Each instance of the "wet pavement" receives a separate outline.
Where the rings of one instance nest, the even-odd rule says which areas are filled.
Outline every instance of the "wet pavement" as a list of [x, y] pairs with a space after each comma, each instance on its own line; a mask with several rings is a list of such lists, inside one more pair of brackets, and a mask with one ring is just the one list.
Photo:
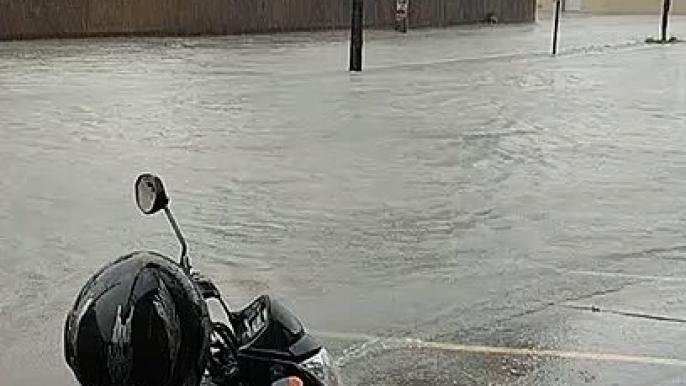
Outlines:
[[[657, 33], [656, 17], [567, 17], [563, 24], [562, 57], [548, 57], [550, 24], [415, 31], [405, 36], [383, 31], [367, 33], [365, 73], [347, 75], [345, 32], [242, 37], [178, 39], [108, 39], [3, 43], [0, 47], [0, 163], [4, 175], [0, 183], [0, 386], [75, 385], [63, 362], [61, 334], [65, 315], [84, 280], [100, 265], [132, 249], [149, 248], [176, 254], [175, 240], [163, 218], [142, 218], [132, 203], [132, 181], [142, 170], [160, 173], [169, 187], [175, 212], [189, 240], [196, 266], [212, 275], [236, 307], [265, 292], [285, 300], [336, 353], [348, 385], [675, 385], [683, 383], [686, 351], [680, 343], [686, 336], [686, 220], [686, 131], [686, 45], [644, 46], [642, 40]], [[674, 35], [686, 37], [686, 18], [673, 18]]]

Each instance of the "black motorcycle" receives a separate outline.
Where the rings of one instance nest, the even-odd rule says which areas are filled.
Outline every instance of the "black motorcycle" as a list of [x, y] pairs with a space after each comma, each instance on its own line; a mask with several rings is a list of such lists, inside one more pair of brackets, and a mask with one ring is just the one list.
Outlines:
[[231, 311], [222, 297], [219, 290], [209, 278], [192, 269], [187, 252], [187, 244], [169, 208], [169, 198], [160, 177], [149, 174], [141, 174], [135, 182], [135, 194], [137, 205], [144, 214], [151, 215], [161, 210], [165, 213], [181, 245], [180, 264], [190, 275], [210, 307], [210, 300], [218, 302], [222, 315], [211, 312], [213, 324], [210, 359], [206, 376], [214, 384], [220, 386], [246, 385], [253, 386], [270, 385], [339, 386], [339, 380], [335, 364], [327, 351], [313, 336], [306, 332], [298, 318], [280, 302], [268, 296], [260, 296], [241, 311], [235, 312]]

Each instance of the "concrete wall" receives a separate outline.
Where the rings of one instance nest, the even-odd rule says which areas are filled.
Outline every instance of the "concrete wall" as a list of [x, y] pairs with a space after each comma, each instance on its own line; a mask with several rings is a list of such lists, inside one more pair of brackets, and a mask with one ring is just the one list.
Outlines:
[[[349, 26], [351, 0], [0, 0], [0, 39], [97, 36], [130, 34], [169, 35], [224, 34], [339, 28]], [[490, 12], [496, 13], [502, 22], [534, 22], [536, 12], [536, 0], [410, 0], [409, 11], [410, 27], [437, 27], [455, 24], [481, 21]], [[365, 25], [373, 27], [389, 27], [393, 25], [396, 0], [365, 0]]]
[[[596, 13], [619, 14], [623, 13], [628, 14], [658, 14], [662, 12], [663, 0], [583, 0], [583, 11], [586, 12]], [[679, 0], [672, 0], [672, 12], [675, 14], [682, 13], [686, 13], [686, 2]]]
[[[600, 14], [660, 14], [662, 9], [663, 0], [582, 0], [582, 12]], [[672, 0], [672, 14], [686, 14], [686, 1], [680, 0]], [[538, 0], [537, 5], [538, 10], [548, 12], [554, 9], [555, 0]]]
[[543, 11], [548, 12], [553, 10], [554, 6], [555, 0], [537, 0], [537, 7], [539, 11]]

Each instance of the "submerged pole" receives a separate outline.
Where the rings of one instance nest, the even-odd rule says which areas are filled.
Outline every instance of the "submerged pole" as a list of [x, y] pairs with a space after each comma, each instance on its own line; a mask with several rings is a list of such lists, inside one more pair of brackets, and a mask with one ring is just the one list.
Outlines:
[[558, 43], [560, 23], [560, 17], [562, 9], [561, 8], [561, 0], [556, 0], [554, 20], [554, 26], [553, 33], [552, 54], [557, 56], [558, 48]]
[[362, 71], [363, 36], [363, 0], [352, 0], [351, 19], [351, 31], [350, 54], [350, 60], [349, 71]]
[[668, 40], [668, 32], [669, 16], [671, 5], [671, 0], [664, 0], [663, 5], [662, 17], [661, 26], [661, 39], [662, 43], [666, 43]]
[[409, 0], [396, 0], [396, 21], [395, 30], [403, 33], [407, 33], [409, 21], [408, 20], [408, 6]]

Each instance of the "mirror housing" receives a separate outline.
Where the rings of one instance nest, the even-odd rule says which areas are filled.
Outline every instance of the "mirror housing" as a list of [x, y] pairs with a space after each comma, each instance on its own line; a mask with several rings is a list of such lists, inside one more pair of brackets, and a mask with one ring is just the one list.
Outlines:
[[136, 202], [139, 208], [144, 214], [149, 215], [153, 214], [167, 207], [169, 203], [169, 199], [166, 193], [162, 180], [158, 177], [151, 174], [146, 173], [138, 176], [138, 177], [135, 183], [135, 192]]

